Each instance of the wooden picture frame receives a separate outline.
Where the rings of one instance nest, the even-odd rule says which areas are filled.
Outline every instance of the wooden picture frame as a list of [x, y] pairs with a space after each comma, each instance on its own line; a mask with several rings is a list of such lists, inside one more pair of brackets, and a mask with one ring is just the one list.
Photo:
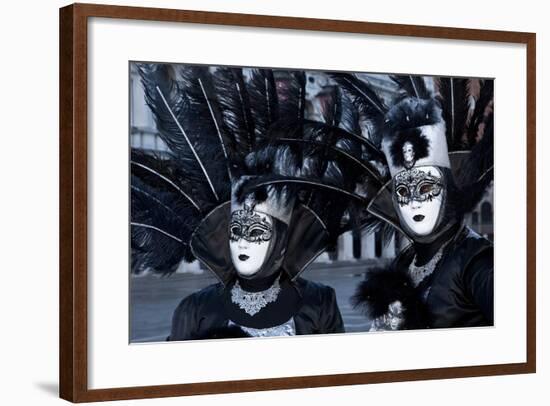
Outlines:
[[[75, 4], [60, 9], [60, 290], [60, 397], [73, 402], [84, 402], [238, 392], [390, 382], [512, 374], [533, 373], [536, 369], [536, 263], [536, 181], [535, 140], [536, 118], [536, 38], [534, 33], [513, 32], [346, 21], [162, 9], [83, 4]], [[527, 121], [527, 213], [526, 284], [527, 288], [526, 343], [526, 362], [520, 363], [341, 374], [193, 383], [101, 389], [89, 389], [88, 382], [88, 215], [88, 47], [88, 20], [93, 17], [118, 19], [209, 24], [230, 26], [303, 30], [393, 36], [520, 44], [526, 45], [527, 96], [525, 103]]]

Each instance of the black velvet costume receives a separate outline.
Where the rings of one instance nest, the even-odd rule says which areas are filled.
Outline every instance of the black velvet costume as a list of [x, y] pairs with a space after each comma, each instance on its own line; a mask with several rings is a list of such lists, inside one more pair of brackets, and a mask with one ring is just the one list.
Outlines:
[[[444, 255], [434, 273], [427, 277], [418, 287], [425, 302], [428, 313], [428, 327], [437, 328], [482, 326], [493, 325], [493, 248], [490, 242], [465, 226], [445, 249]], [[397, 259], [396, 263], [398, 267], [405, 267], [412, 258], [413, 250], [404, 250]]]
[[[493, 246], [487, 239], [483, 238], [466, 226], [461, 225], [451, 229], [452, 233], [446, 233], [444, 238], [422, 247], [412, 244], [398, 255], [387, 269], [377, 270], [367, 276], [367, 280], [360, 285], [354, 298], [356, 304], [366, 306], [372, 319], [380, 318], [386, 313], [390, 303], [400, 301], [404, 307], [404, 323], [400, 328], [405, 329], [466, 327], [493, 325], [494, 310], [493, 297]], [[437, 250], [442, 244], [446, 244], [440, 262], [432, 274], [426, 277], [416, 288], [408, 275], [408, 267], [416, 255], [420, 257], [419, 252], [426, 249]]]
[[[231, 319], [227, 310], [231, 305], [228, 296], [231, 285], [226, 288], [220, 283], [207, 287], [183, 299], [174, 312], [169, 341], [211, 338], [217, 338], [216, 334], [226, 331], [223, 337], [228, 337], [231, 332], [227, 330], [231, 321], [239, 325], [245, 325]], [[293, 309], [291, 316], [294, 320], [296, 335], [309, 334], [340, 333], [344, 332], [343, 322], [337, 305], [334, 289], [324, 285], [301, 278], [297, 278], [294, 282], [287, 281], [282, 285], [283, 290], [293, 291], [289, 296], [299, 295], [298, 305]], [[270, 307], [276, 309], [279, 303], [275, 302], [266, 306], [262, 311], [269, 311]], [[266, 323], [265, 328], [272, 327], [270, 323]]]

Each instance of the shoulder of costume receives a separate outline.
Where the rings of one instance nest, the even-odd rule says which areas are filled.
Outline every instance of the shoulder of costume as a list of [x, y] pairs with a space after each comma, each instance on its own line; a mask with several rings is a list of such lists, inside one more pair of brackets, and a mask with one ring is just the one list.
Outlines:
[[480, 235], [476, 232], [466, 225], [464, 225], [458, 232], [452, 243], [453, 247], [453, 251], [459, 249], [465, 256], [469, 257], [477, 254], [488, 249], [492, 249], [493, 245], [491, 241], [484, 237]]
[[216, 304], [217, 302], [216, 298], [220, 297], [225, 287], [220, 283], [216, 283], [206, 287], [183, 298], [178, 305], [174, 313], [174, 317], [178, 314], [187, 313], [193, 308], [197, 311], [206, 306], [208, 307]]
[[[461, 275], [463, 275], [473, 261], [482, 257], [493, 257], [493, 245], [491, 241], [475, 232], [467, 226], [464, 226], [458, 231], [456, 236], [446, 249], [447, 253], [445, 256], [446, 269], [453, 269]], [[451, 266], [453, 262], [455, 265]]]
[[465, 235], [461, 244], [464, 254], [465, 261], [463, 268], [467, 269], [471, 263], [481, 258], [493, 257], [493, 243], [486, 238], [480, 235], [465, 225], [464, 235]]
[[398, 272], [402, 271], [407, 268], [410, 263], [415, 255], [415, 251], [413, 245], [409, 244], [399, 252], [398, 252], [396, 256], [386, 268], [386, 269], [394, 272]]
[[321, 301], [326, 295], [334, 294], [334, 289], [327, 285], [300, 277], [298, 277], [293, 281], [293, 285], [296, 287], [303, 297], [313, 298], [318, 297]]

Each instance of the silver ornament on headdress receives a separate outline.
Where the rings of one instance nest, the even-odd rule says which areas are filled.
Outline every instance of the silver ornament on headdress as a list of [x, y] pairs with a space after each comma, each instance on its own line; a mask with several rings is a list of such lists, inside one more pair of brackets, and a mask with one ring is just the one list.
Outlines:
[[289, 201], [284, 199], [284, 197], [281, 193], [277, 193], [273, 187], [267, 187], [267, 198], [263, 201], [257, 201], [253, 195], [246, 196], [241, 203], [237, 197], [236, 193], [242, 183], [247, 180], [253, 178], [250, 176], [243, 176], [232, 183], [231, 210], [232, 213], [245, 209], [245, 206], [256, 212], [266, 214], [283, 222], [288, 225], [291, 220], [293, 210], [294, 202], [293, 200]]

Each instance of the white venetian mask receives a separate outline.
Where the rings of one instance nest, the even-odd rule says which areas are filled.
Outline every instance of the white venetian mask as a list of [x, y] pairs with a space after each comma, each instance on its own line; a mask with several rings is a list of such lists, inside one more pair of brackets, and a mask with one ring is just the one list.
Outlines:
[[415, 236], [423, 237], [428, 235], [433, 232], [438, 220], [442, 207], [445, 190], [442, 172], [436, 166], [421, 166], [405, 170], [396, 174], [393, 179], [393, 197], [396, 203], [397, 209], [402, 226], [411, 232]]
[[260, 270], [266, 259], [273, 235], [273, 220], [269, 215], [255, 211], [245, 204], [244, 209], [234, 211], [232, 214], [229, 228], [230, 238], [230, 249], [232, 261], [235, 268], [238, 273], [243, 276], [250, 276], [255, 274]]

